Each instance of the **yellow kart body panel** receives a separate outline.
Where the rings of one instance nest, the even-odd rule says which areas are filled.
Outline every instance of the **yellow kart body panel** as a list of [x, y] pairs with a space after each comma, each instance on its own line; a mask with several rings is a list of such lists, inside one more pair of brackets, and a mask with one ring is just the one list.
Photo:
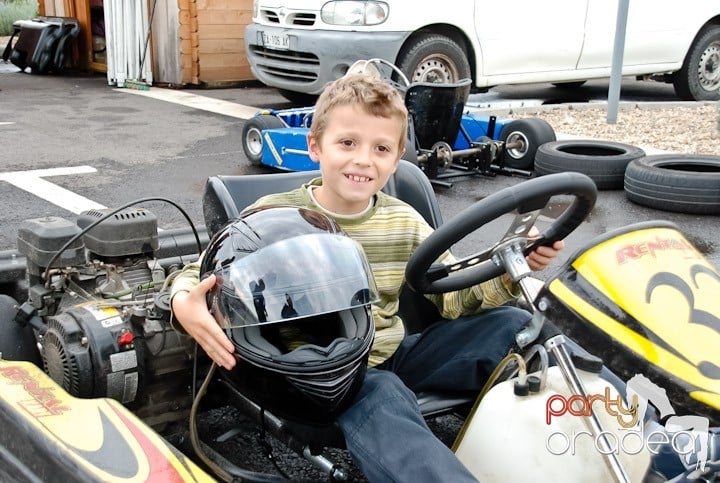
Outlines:
[[683, 408], [691, 412], [699, 412], [717, 420], [720, 410], [720, 274], [680, 232], [668, 223], [659, 223], [651, 227], [646, 223], [638, 227], [630, 226], [623, 232], [608, 234], [605, 239], [579, 252], [569, 261], [560, 274], [549, 280], [541, 294], [550, 306], [548, 317], [587, 349], [605, 360], [612, 369], [626, 377], [646, 372], [662, 387], [666, 389], [671, 400], [684, 400]]
[[29, 472], [43, 481], [60, 481], [69, 476], [75, 481], [151, 482], [208, 482], [215, 481], [193, 462], [173, 447], [117, 401], [108, 398], [82, 399], [72, 397], [33, 363], [0, 360], [0, 439], [0, 444], [10, 451], [17, 462], [15, 472]]

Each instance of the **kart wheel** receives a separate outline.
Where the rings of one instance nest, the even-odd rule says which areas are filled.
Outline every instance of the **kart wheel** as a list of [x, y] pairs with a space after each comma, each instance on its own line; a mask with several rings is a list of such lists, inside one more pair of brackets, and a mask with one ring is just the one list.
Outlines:
[[538, 118], [528, 118], [513, 121], [505, 126], [502, 130], [499, 139], [505, 144], [518, 142], [522, 143], [520, 147], [512, 147], [508, 149], [503, 149], [502, 156], [503, 164], [507, 167], [529, 171], [533, 170], [537, 150], [542, 145], [556, 140], [556, 136], [554, 130], [548, 122]]
[[537, 175], [544, 175], [568, 171], [572, 171], [585, 174], [595, 182], [598, 189], [605, 190], [622, 189], [626, 167], [632, 161], [645, 155], [644, 151], [640, 148], [632, 145], [609, 141], [589, 140], [569, 140], [567, 141], [556, 141], [544, 144], [537, 150], [535, 161], [535, 171]]
[[318, 96], [302, 92], [293, 91], [282, 89], [278, 89], [278, 91], [281, 95], [294, 104], [301, 107], [310, 106], [314, 105], [317, 100]]
[[28, 361], [42, 367], [40, 357], [32, 329], [27, 325], [23, 327], [14, 321], [18, 303], [15, 299], [6, 295], [0, 295], [0, 351], [3, 359], [17, 361]]
[[263, 138], [262, 131], [268, 129], [273, 129], [286, 127], [285, 123], [279, 118], [273, 115], [265, 114], [260, 114], [246, 121], [242, 131], [243, 149], [246, 156], [252, 165], [257, 166], [261, 165], [262, 160], [263, 142]]
[[681, 99], [691, 101], [720, 100], [720, 26], [710, 26], [699, 33], [687, 54], [681, 70], [675, 73], [673, 85], [676, 93]]
[[624, 187], [627, 198], [635, 203], [660, 210], [692, 214], [720, 214], [720, 156], [671, 154], [647, 156], [634, 160], [627, 166]]
[[455, 41], [445, 35], [433, 34], [422, 34], [415, 38], [399, 56], [398, 66], [406, 75], [411, 83], [421, 82], [438, 83], [455, 83], [462, 79], [472, 77], [470, 67], [465, 49]]

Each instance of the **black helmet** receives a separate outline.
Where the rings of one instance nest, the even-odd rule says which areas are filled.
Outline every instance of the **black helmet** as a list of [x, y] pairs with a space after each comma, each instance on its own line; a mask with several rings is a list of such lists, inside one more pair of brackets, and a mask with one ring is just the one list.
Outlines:
[[235, 345], [236, 367], [222, 373], [239, 391], [262, 407], [279, 416], [303, 422], [329, 424], [350, 404], [363, 379], [374, 334], [374, 326], [371, 303], [378, 296], [370, 268], [361, 246], [346, 235], [332, 219], [321, 213], [309, 209], [284, 206], [272, 206], [251, 211], [225, 226], [211, 240], [201, 262], [201, 277], [217, 274], [216, 286], [208, 295], [208, 307]]

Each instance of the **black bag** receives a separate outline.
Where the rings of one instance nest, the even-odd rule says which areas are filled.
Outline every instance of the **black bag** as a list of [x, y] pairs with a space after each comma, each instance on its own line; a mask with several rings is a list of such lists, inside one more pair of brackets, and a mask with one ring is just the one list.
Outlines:
[[[61, 73], [65, 67], [67, 54], [73, 40], [79, 35], [80, 27], [78, 19], [67, 17], [50, 17], [43, 16], [27, 20], [18, 20], [13, 23], [14, 31], [4, 50], [2, 57], [5, 61], [9, 60], [23, 71], [29, 67], [32, 74], [42, 74], [50, 72]], [[17, 35], [17, 41], [13, 47], [13, 40]]]

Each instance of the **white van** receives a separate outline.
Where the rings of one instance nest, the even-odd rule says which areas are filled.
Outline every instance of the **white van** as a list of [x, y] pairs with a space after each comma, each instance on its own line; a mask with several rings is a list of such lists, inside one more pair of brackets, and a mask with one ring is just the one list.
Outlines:
[[[581, 85], [585, 80], [610, 77], [618, 0], [458, 0], [423, 2], [404, 0], [254, 0], [253, 23], [246, 28], [245, 40], [247, 55], [255, 77], [268, 86], [277, 87], [285, 97], [300, 104], [311, 103], [327, 83], [343, 75], [353, 62], [360, 59], [383, 58], [400, 67], [412, 81], [447, 82], [470, 76], [479, 90], [498, 85], [548, 82], [569, 87]], [[686, 100], [720, 100], [720, 2], [716, 0], [631, 0], [629, 4], [623, 74], [672, 82], [679, 97]]]

